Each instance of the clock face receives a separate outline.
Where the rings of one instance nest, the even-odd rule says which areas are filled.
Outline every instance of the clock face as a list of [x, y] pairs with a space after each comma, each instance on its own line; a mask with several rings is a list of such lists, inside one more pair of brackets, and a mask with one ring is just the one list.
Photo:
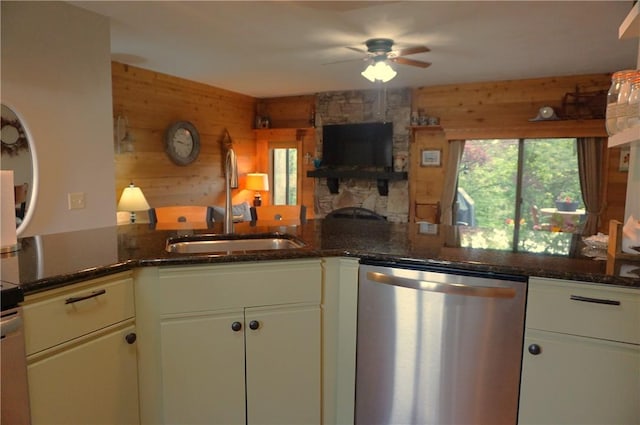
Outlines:
[[188, 165], [196, 159], [199, 153], [200, 145], [199, 135], [196, 129], [191, 123], [184, 121], [179, 121], [172, 125], [168, 128], [165, 137], [165, 149], [170, 159], [178, 165]]

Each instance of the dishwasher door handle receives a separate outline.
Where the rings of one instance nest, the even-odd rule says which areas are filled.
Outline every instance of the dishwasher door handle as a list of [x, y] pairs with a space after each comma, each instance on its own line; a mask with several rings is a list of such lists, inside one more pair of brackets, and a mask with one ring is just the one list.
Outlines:
[[515, 288], [511, 287], [476, 286], [453, 283], [443, 283], [412, 279], [384, 274], [377, 272], [367, 272], [367, 278], [372, 281], [379, 283], [419, 290], [424, 291], [466, 296], [470, 296], [492, 298], [514, 298], [516, 294]]

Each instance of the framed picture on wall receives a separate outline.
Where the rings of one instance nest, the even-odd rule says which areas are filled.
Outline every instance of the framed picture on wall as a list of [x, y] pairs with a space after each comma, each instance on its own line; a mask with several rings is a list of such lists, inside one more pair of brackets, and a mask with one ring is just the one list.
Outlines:
[[439, 167], [442, 165], [441, 161], [441, 157], [442, 149], [425, 149], [421, 151], [421, 166], [426, 167]]
[[628, 172], [629, 170], [630, 152], [630, 148], [626, 147], [627, 148], [622, 148], [620, 149], [619, 170], [621, 172]]

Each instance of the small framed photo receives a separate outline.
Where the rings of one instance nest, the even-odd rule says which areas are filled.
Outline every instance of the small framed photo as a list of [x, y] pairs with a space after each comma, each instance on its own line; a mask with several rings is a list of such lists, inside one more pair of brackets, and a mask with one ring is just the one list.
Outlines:
[[421, 166], [426, 167], [441, 167], [441, 157], [442, 149], [425, 149], [421, 151]]

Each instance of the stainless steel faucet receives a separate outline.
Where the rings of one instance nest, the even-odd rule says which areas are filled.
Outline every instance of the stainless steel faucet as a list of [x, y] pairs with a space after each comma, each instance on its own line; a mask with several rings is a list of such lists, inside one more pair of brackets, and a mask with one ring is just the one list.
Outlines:
[[225, 162], [225, 192], [226, 196], [225, 201], [224, 232], [226, 234], [230, 234], [234, 232], [233, 221], [232, 202], [231, 189], [238, 188], [238, 181], [237, 158], [235, 153], [230, 143], [228, 143], [227, 150]]

